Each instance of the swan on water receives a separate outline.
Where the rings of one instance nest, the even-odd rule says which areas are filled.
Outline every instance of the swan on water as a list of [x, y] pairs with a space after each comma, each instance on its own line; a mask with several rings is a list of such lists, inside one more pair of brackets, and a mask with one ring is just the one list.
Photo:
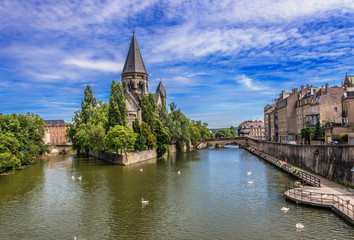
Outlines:
[[250, 184], [253, 184], [255, 182], [252, 180], [247, 182]]
[[297, 223], [296, 226], [297, 229], [301, 229], [305, 227], [300, 223]]
[[177, 173], [180, 175], [181, 173], [180, 169]]
[[72, 180], [76, 179], [74, 178], [76, 177], [72, 176]]
[[143, 172], [143, 168], [142, 169], [141, 167], [140, 172]]
[[78, 178], [81, 182], [82, 178], [80, 175]]
[[290, 208], [283, 207], [282, 206], [281, 211], [285, 212], [285, 213], [289, 211]]
[[144, 200], [143, 197], [141, 203], [144, 204], [148, 204], [150, 202], [148, 200]]
[[252, 173], [253, 172], [249, 171], [248, 170], [247, 175], [251, 175]]

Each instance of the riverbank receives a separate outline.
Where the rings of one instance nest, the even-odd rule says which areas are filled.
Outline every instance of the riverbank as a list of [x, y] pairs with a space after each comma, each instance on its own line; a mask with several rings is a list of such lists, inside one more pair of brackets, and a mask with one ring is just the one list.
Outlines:
[[[265, 153], [253, 148], [243, 146], [244, 149], [270, 163], [284, 171], [313, 186], [294, 185], [288, 186], [284, 194], [286, 198], [300, 204], [302, 204], [319, 207], [329, 208], [353, 225], [354, 225], [354, 190], [307, 171], [284, 162]], [[295, 169], [299, 169], [296, 172]], [[284, 164], [279, 164], [281, 162]]]

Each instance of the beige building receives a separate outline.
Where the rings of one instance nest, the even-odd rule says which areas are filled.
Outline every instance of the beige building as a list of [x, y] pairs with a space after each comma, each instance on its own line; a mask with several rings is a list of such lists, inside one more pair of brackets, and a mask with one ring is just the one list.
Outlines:
[[[270, 105], [271, 104], [267, 104], [264, 108], [264, 125], [266, 130], [267, 128], [267, 131], [265, 131], [265, 139], [267, 140], [271, 140], [272, 133], [271, 132], [272, 127], [271, 126], [271, 122], [272, 124], [271, 118], [272, 114], [275, 109], [275, 108], [274, 104]], [[273, 117], [273, 121], [274, 123], [274, 119]]]
[[347, 127], [347, 126], [352, 127], [350, 126], [354, 126], [354, 91], [349, 91], [345, 93], [344, 94], [342, 98], [342, 111], [343, 125]]
[[311, 105], [313, 102], [314, 97], [315, 99], [316, 90], [317, 92], [319, 88], [306, 85], [308, 86], [304, 87], [302, 85], [298, 95], [298, 99], [296, 103], [296, 125], [297, 127], [295, 132], [300, 133], [302, 129], [306, 127], [306, 123], [307, 119], [306, 118], [307, 114], [311, 113]]
[[264, 123], [261, 121], [251, 122], [253, 121], [245, 121], [239, 125], [238, 130], [238, 135], [240, 136], [244, 136], [252, 138], [260, 139], [264, 139], [265, 137], [265, 132]]

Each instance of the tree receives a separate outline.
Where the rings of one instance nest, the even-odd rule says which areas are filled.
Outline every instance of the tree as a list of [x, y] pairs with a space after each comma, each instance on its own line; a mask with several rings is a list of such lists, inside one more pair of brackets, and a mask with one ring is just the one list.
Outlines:
[[106, 139], [107, 144], [110, 149], [114, 150], [118, 155], [118, 150], [121, 149], [122, 154], [122, 150], [134, 145], [136, 139], [136, 135], [130, 127], [126, 126], [117, 125], [115, 126], [110, 128], [107, 134]]
[[158, 106], [157, 104], [157, 108], [156, 111], [157, 117], [164, 126], [166, 125], [166, 123], [168, 115], [167, 107], [163, 104], [159, 104]]
[[314, 134], [314, 138], [312, 139], [317, 140], [324, 140], [324, 131], [322, 127], [319, 118], [316, 123]]
[[110, 130], [108, 129], [115, 126], [115, 125], [119, 125], [123, 126], [127, 125], [127, 110], [125, 102], [124, 92], [121, 83], [117, 83], [113, 80], [111, 87], [111, 91], [110, 96], [108, 114], [108, 122], [106, 130]]
[[301, 134], [302, 138], [306, 141], [304, 142], [309, 144], [311, 143], [311, 139], [314, 135], [315, 128], [313, 127], [306, 127], [301, 130]]
[[98, 103], [93, 109], [93, 115], [90, 120], [90, 123], [94, 125], [102, 124], [102, 126], [106, 129], [108, 125], [108, 120], [109, 104], [101, 101], [98, 101]]
[[230, 126], [230, 132], [232, 137], [236, 137], [236, 131], [234, 127], [232, 126]]
[[88, 130], [88, 136], [91, 148], [93, 153], [98, 154], [103, 151], [104, 151], [105, 145], [105, 130], [102, 124], [100, 123], [96, 124], [98, 125], [89, 125]]
[[215, 137], [219, 137], [217, 138], [224, 137], [232, 137], [232, 135], [230, 131], [230, 129], [226, 128], [224, 129], [220, 129], [216, 132]]
[[156, 119], [155, 122], [154, 126], [156, 139], [157, 141], [157, 153], [159, 157], [163, 156], [167, 151], [169, 147], [168, 143], [170, 138], [170, 133], [167, 127], [164, 127], [160, 121], [161, 120]]
[[180, 109], [176, 110], [177, 106], [174, 102], [169, 105], [170, 107], [170, 112], [167, 119], [166, 124], [171, 134], [171, 140], [175, 142], [177, 147], [178, 151], [182, 151], [187, 142], [188, 144], [189, 142], [189, 132], [188, 134], [189, 119], [182, 113]]
[[199, 119], [199, 121], [195, 121], [193, 120], [190, 122], [192, 122], [194, 126], [196, 126], [199, 130], [201, 135], [201, 139], [207, 139], [212, 138], [214, 137], [212, 132], [209, 130], [208, 125], [208, 124], [204, 122], [203, 124]]
[[142, 135], [143, 135], [145, 139], [145, 143], [149, 149], [155, 148], [157, 145], [157, 141], [156, 137], [152, 134], [150, 126], [147, 123], [143, 122], [141, 123], [141, 127]]
[[81, 112], [80, 116], [82, 120], [83, 123], [87, 123], [89, 120], [93, 115], [93, 109], [96, 107], [97, 103], [96, 99], [94, 98], [92, 90], [89, 84], [86, 88], [84, 91], [84, 99], [81, 104]]
[[134, 149], [137, 150], [142, 151], [148, 148], [147, 147], [145, 144], [145, 139], [142, 133], [141, 128], [139, 124], [139, 122], [137, 118], [136, 118], [133, 123], [132, 126], [133, 126], [133, 130], [136, 134], [137, 135], [136, 140], [134, 145]]
[[78, 147], [78, 154], [82, 153], [87, 154], [92, 146], [89, 135], [89, 131], [87, 125], [83, 123], [81, 123], [77, 128], [75, 132], [75, 143]]
[[191, 142], [193, 146], [196, 146], [198, 144], [198, 140], [201, 139], [201, 134], [199, 129], [191, 122], [189, 125], [188, 130]]
[[154, 97], [152, 93], [148, 93], [150, 94], [148, 95], [143, 94], [141, 102], [141, 109], [142, 121], [147, 123], [151, 128], [152, 133], [153, 132], [154, 124], [155, 118], [156, 120], [156, 105]]

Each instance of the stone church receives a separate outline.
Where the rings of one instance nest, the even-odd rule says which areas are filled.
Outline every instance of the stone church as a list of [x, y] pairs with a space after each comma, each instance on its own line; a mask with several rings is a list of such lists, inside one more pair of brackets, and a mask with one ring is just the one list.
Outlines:
[[[130, 127], [132, 127], [132, 122], [137, 118], [140, 124], [142, 122], [141, 111], [141, 101], [143, 94], [149, 94], [148, 81], [148, 76], [136, 39], [133, 32], [133, 35], [128, 54], [124, 65], [123, 70], [121, 75], [122, 83], [124, 90], [125, 100], [128, 112], [127, 120]], [[154, 95], [156, 105], [162, 104], [166, 105], [166, 91], [161, 81], [160, 82]]]

